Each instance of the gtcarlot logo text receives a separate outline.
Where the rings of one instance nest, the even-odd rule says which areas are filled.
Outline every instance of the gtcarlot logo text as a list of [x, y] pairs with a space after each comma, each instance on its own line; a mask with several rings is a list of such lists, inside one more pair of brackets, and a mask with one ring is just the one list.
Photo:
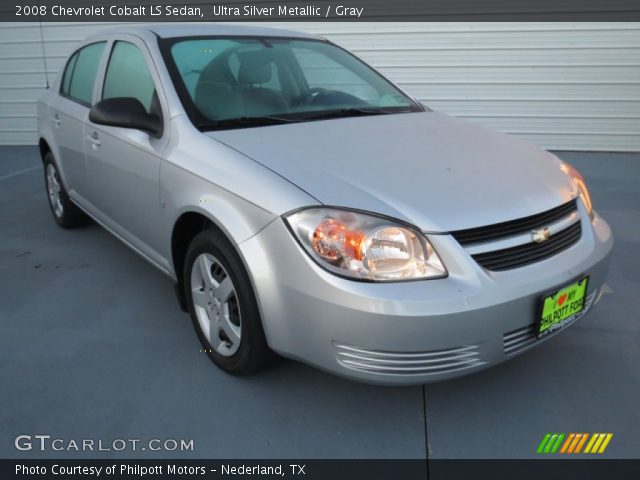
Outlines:
[[70, 439], [55, 437], [48, 434], [37, 434], [33, 435], [23, 434], [15, 437], [14, 445], [17, 450], [24, 451], [88, 451], [96, 452], [127, 451], [194, 451], [194, 439], [162, 439], [154, 438], [146, 440], [135, 438], [117, 438], [109, 440], [85, 438], [81, 439]]

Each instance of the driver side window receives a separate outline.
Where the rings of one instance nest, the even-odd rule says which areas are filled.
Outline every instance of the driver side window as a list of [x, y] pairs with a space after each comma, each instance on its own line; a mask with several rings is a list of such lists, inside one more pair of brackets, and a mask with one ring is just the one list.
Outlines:
[[113, 47], [106, 72], [103, 89], [102, 99], [121, 97], [133, 97], [140, 101], [148, 113], [161, 114], [153, 81], [143, 54], [138, 47], [131, 43], [123, 41], [116, 41]]

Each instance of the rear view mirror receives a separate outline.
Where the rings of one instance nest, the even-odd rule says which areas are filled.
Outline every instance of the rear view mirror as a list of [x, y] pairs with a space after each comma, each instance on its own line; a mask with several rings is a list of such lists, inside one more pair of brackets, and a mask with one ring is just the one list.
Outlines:
[[89, 113], [89, 120], [95, 124], [135, 129], [144, 131], [155, 137], [161, 137], [163, 128], [162, 120], [157, 115], [148, 113], [142, 104], [138, 99], [131, 97], [117, 97], [102, 100], [93, 105]]

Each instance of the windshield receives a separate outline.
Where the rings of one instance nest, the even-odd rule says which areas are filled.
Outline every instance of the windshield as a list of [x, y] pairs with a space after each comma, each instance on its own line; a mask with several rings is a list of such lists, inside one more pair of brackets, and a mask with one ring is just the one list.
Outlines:
[[245, 127], [353, 116], [422, 111], [422, 107], [404, 94], [378, 73], [344, 50], [325, 41], [258, 37], [242, 37], [212, 38], [188, 37], [161, 42], [163, 54], [180, 97], [191, 119], [197, 127], [203, 130]]

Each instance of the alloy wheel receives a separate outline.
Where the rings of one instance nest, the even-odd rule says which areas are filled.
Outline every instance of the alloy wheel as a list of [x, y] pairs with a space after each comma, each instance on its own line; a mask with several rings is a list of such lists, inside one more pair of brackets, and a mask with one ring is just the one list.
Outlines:
[[231, 278], [219, 260], [211, 254], [203, 253], [198, 256], [192, 265], [191, 276], [191, 293], [196, 316], [201, 330], [213, 349], [222, 356], [229, 357], [236, 353], [240, 345], [241, 335], [241, 314], [234, 284]]

